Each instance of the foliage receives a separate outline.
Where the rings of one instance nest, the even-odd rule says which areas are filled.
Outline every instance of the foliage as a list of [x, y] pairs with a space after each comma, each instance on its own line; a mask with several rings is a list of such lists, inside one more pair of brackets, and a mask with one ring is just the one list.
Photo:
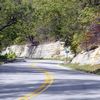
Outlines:
[[25, 44], [25, 41], [23, 37], [16, 37], [18, 38], [14, 39], [14, 44], [20, 44], [18, 45]]
[[6, 56], [6, 55], [0, 55], [0, 60], [8, 58]]
[[12, 52], [9, 53], [4, 55], [0, 55], [0, 61], [13, 60], [16, 58], [16, 54]]
[[20, 36], [20, 40], [21, 39], [24, 41], [26, 41], [26, 37], [31, 34], [32, 35], [34, 35], [33, 31], [37, 13], [35, 10], [35, 9], [31, 4], [31, 2], [26, 2], [23, 0], [17, 0], [19, 1], [13, 0], [1, 0], [0, 3], [0, 9], [1, 7], [0, 12], [0, 36], [2, 35], [4, 36], [0, 39], [3, 40], [1, 43], [2, 46], [7, 46], [13, 44], [16, 38], [18, 39]]
[[[76, 54], [80, 52], [81, 51], [80, 44], [82, 40], [83, 42], [83, 34], [80, 34], [76, 33], [75, 35], [74, 33], [71, 44], [71, 49], [72, 51], [75, 55], [76, 57]], [[80, 38], [79, 39], [79, 37], [80, 37]]]
[[[92, 25], [96, 18], [100, 18], [100, 4], [99, 0], [1, 0], [0, 3], [0, 49], [13, 44], [20, 44], [27, 43], [27, 42], [33, 45], [37, 45], [35, 43], [47, 42], [48, 40], [52, 40], [52, 39], [56, 41], [58, 40], [63, 41], [65, 42], [65, 46], [71, 46], [72, 51], [76, 54], [76, 53], [80, 51], [79, 48], [81, 43], [87, 41], [87, 35], [83, 40], [84, 33], [86, 33], [90, 31], [90, 26]], [[99, 24], [99, 22], [95, 22], [98, 24]], [[89, 39], [92, 40], [93, 38]]]
[[100, 23], [99, 25], [100, 20], [98, 19], [97, 19], [93, 22], [92, 23], [90, 26], [88, 31], [90, 32], [86, 32], [84, 36], [85, 37], [83, 41], [82, 45], [83, 49], [84, 47], [88, 50], [94, 48], [92, 47], [96, 47], [100, 45]]
[[63, 65], [71, 68], [72, 68], [76, 70], [83, 71], [88, 73], [99, 74], [100, 76], [100, 65], [99, 64], [97, 65], [80, 65], [76, 63], [77, 64], [65, 64]]
[[16, 54], [12, 52], [9, 53], [4, 55], [8, 60], [12, 60], [16, 58]]

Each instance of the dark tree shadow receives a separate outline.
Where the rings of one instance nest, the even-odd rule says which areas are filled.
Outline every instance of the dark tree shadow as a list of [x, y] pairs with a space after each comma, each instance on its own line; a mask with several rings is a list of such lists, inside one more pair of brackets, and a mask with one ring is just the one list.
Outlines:
[[[54, 96], [56, 95], [60, 96], [58, 95], [64, 95], [65, 97], [65, 98], [68, 96], [66, 95], [71, 95], [71, 96], [80, 94], [84, 95], [83, 99], [72, 98], [72, 99], [61, 99], [64, 100], [100, 100], [100, 98], [93, 98], [89, 99], [85, 98], [85, 95], [94, 95], [99, 93], [100, 91], [100, 80], [78, 79], [77, 78], [75, 79], [63, 78], [62, 79], [61, 77], [57, 79], [55, 78], [53, 83], [47, 90], [42, 93], [42, 95]], [[21, 83], [17, 84], [18, 83], [14, 84], [4, 84], [0, 83], [0, 100], [6, 100], [8, 98], [13, 98], [23, 96], [20, 94], [26, 94], [30, 92], [32, 92], [41, 85], [41, 80], [40, 83], [30, 83], [24, 84], [26, 83], [19, 84]], [[37, 73], [35, 74], [41, 73], [37, 71], [32, 68], [28, 67], [23, 67], [19, 65], [20, 66], [12, 66], [2, 65], [4, 66], [0, 66], [0, 75], [4, 74], [19, 73], [23, 74], [24, 73], [34, 73], [32, 74]], [[64, 69], [54, 67], [56, 66], [56, 64], [55, 62], [55, 66], [51, 67], [44, 67], [44, 69], [50, 72], [55, 75], [61, 75], [65, 76], [70, 75], [76, 75], [77, 77], [81, 75], [89, 75], [83, 72]]]

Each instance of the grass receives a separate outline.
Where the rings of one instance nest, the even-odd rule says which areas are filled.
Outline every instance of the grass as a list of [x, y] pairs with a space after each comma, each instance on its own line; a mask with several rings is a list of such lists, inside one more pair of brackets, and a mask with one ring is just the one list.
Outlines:
[[0, 60], [0, 65], [5, 63], [1, 61]]
[[96, 65], [85, 65], [75, 64], [67, 63], [69, 64], [64, 64], [64, 66], [67, 66], [76, 70], [83, 71], [89, 73], [97, 74], [100, 75], [100, 64]]
[[59, 60], [64, 61], [66, 59], [64, 58], [57, 57], [55, 58], [42, 58], [42, 60]]

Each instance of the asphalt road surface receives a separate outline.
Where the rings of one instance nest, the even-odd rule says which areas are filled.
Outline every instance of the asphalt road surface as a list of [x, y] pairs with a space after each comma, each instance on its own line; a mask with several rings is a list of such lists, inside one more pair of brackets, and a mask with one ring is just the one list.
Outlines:
[[83, 72], [77, 71], [75, 71], [69, 68], [65, 68], [59, 64], [63, 62], [62, 61], [46, 60], [21, 60], [21, 59], [12, 63], [8, 63], [3, 65], [0, 65], [0, 100], [100, 100], [100, 76], [98, 75], [88, 74]]

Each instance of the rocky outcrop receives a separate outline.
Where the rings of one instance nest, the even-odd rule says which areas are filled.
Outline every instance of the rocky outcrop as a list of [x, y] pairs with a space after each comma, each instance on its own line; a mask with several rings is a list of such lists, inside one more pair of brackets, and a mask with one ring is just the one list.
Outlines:
[[4, 54], [11, 52], [13, 52], [18, 56], [16, 57], [21, 57], [36, 58], [45, 58], [43, 59], [48, 58], [55, 58], [53, 59], [58, 58], [62, 59], [66, 57], [66, 56], [69, 57], [73, 57], [73, 55], [70, 51], [70, 48], [67, 48], [68, 53], [66, 54], [64, 46], [63, 47], [64, 43], [59, 41], [55, 42], [42, 44], [36, 47], [33, 47], [29, 45], [13, 45], [9, 47], [8, 46], [6, 50], [1, 53]]
[[23, 53], [25, 46], [26, 45], [19, 45], [21, 46], [17, 45], [13, 45], [11, 46], [6, 48], [6, 50], [2, 51], [2, 55], [7, 54], [11, 52], [15, 53], [18, 57]]
[[[66, 48], [66, 50], [63, 45], [65, 44], [62, 42], [57, 41], [57, 42], [48, 43], [42, 44], [36, 47], [33, 47], [27, 44], [28, 45], [13, 45], [9, 47], [7, 47], [5, 51], [2, 52], [2, 54], [5, 54], [10, 52], [14, 52], [17, 56], [17, 57], [21, 57], [34, 58], [42, 58], [47, 59], [45, 58], [56, 59], [63, 59], [67, 57], [68, 58], [73, 58], [74, 55], [71, 53], [70, 48]], [[84, 64], [92, 64], [92, 65], [96, 64], [100, 64], [100, 47], [96, 48], [95, 50], [93, 50], [86, 52], [82, 52], [77, 55], [72, 61], [71, 63], [78, 63], [83, 65]]]
[[82, 52], [75, 57], [72, 61], [72, 63], [86, 64], [92, 64], [90, 65], [100, 64], [100, 47], [96, 48], [95, 50], [93, 50], [86, 52]]

